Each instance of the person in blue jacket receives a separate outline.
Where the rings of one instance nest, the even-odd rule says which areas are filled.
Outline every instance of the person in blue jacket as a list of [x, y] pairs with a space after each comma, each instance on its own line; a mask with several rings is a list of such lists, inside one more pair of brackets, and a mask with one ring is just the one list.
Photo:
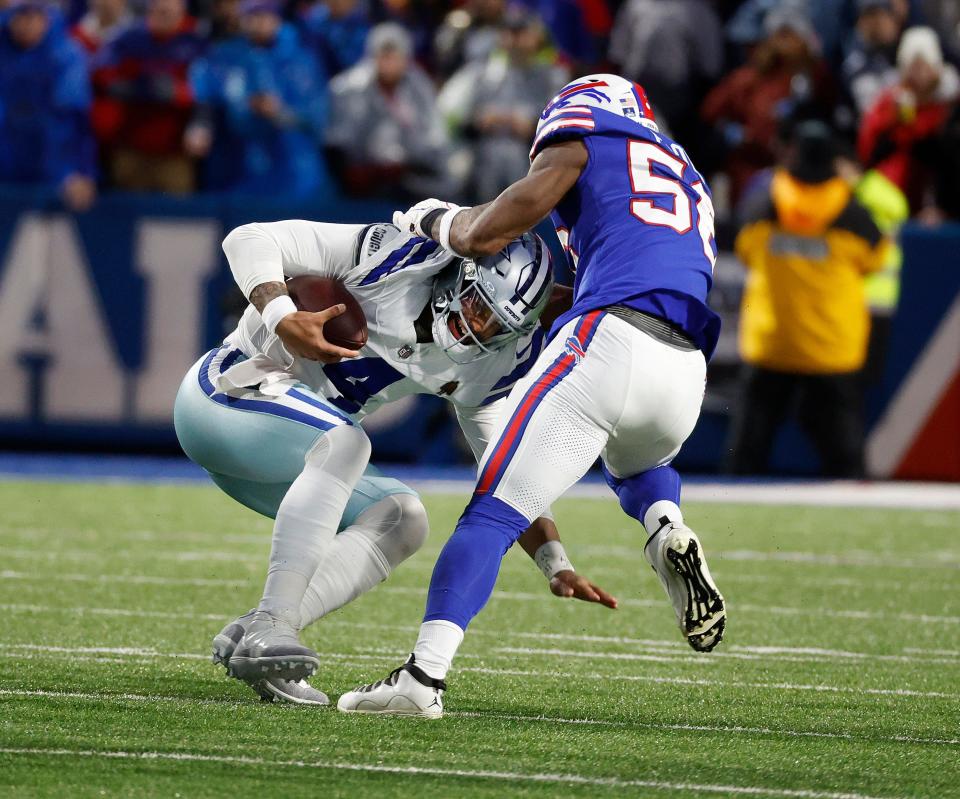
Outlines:
[[208, 57], [194, 64], [190, 74], [194, 91], [203, 108], [187, 137], [192, 138], [205, 128], [212, 134], [205, 188], [266, 196], [308, 197], [333, 187], [320, 150], [329, 112], [325, 74], [314, 56], [301, 42], [295, 27], [282, 21], [277, 0], [245, 0], [242, 11], [242, 35], [213, 47]]
[[58, 192], [68, 207], [78, 211], [86, 210], [95, 200], [95, 147], [90, 125], [91, 92], [84, 56], [78, 45], [69, 37], [58, 11], [42, 0], [16, 0], [0, 18], [0, 183], [26, 184], [47, 187]]
[[305, 39], [322, 63], [328, 75], [333, 76], [355, 65], [364, 55], [367, 36], [372, 26], [366, 10], [358, 0], [322, 0], [305, 11], [300, 20]]

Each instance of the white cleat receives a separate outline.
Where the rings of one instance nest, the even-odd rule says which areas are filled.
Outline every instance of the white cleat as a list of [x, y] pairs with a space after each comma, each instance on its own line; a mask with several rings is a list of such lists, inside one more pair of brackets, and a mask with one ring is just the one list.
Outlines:
[[294, 681], [275, 678], [269, 678], [252, 686], [264, 702], [276, 702], [314, 706], [328, 706], [331, 702], [326, 694], [312, 687], [304, 680]]
[[648, 540], [644, 550], [645, 557], [657, 574], [673, 605], [680, 628], [692, 649], [701, 652], [709, 652], [722, 640], [726, 616], [724, 600], [712, 578], [697, 535], [685, 525], [672, 523], [664, 517], [661, 526]]
[[433, 679], [415, 665], [415, 659], [412, 653], [407, 662], [392, 672], [387, 678], [343, 694], [336, 705], [339, 711], [347, 713], [409, 715], [433, 719], [443, 717], [443, 694], [446, 689], [445, 681]]
[[253, 685], [262, 680], [273, 678], [297, 682], [310, 676], [318, 669], [320, 661], [318, 653], [300, 643], [297, 631], [288, 620], [258, 610], [247, 623], [244, 635], [232, 653], [227, 664], [228, 674]]

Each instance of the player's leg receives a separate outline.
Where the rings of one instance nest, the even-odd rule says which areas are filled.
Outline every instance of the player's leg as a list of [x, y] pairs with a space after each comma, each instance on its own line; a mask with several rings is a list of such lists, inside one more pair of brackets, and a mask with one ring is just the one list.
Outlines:
[[440, 555], [431, 580], [424, 620], [411, 660], [385, 680], [343, 695], [337, 707], [346, 712], [414, 714], [435, 717], [442, 713], [443, 680], [470, 620], [480, 611], [492, 593], [503, 555], [527, 526], [591, 467], [604, 447], [610, 430], [622, 411], [623, 371], [613, 367], [626, 356], [622, 340], [603, 337], [602, 313], [592, 313], [570, 323], [544, 351], [528, 377], [513, 389], [508, 406], [481, 462], [476, 492]]
[[679, 473], [668, 463], [625, 478], [615, 476], [605, 462], [600, 467], [607, 482], [616, 495], [624, 512], [641, 523], [649, 535], [653, 535], [666, 523], [683, 524], [683, 517], [680, 507], [681, 487], [681, 479]]
[[706, 365], [700, 351], [667, 344], [639, 331], [626, 333], [633, 339], [631, 377], [624, 413], [603, 454], [604, 473], [626, 513], [643, 524], [648, 534], [644, 555], [657, 574], [672, 602], [679, 626], [693, 649], [709, 652], [721, 639], [725, 620], [724, 601], [710, 574], [699, 538], [684, 522], [680, 507], [680, 476], [669, 464], [692, 431], [700, 414]]
[[709, 570], [701, 543], [695, 532], [686, 525], [680, 507], [680, 476], [670, 465], [664, 465], [642, 473], [624, 478], [614, 477], [605, 466], [607, 482], [615, 492], [625, 512], [642, 523], [648, 535], [644, 550], [645, 557], [660, 579], [671, 601], [680, 627], [692, 648], [698, 651], [710, 651], [722, 640], [726, 615], [724, 601]]
[[[417, 551], [425, 540], [429, 530], [426, 510], [415, 491], [398, 480], [382, 476], [372, 465], [355, 486], [340, 523], [340, 530], [326, 551], [305, 593], [300, 613], [302, 629], [367, 592], [388, 577], [397, 566]], [[261, 483], [211, 474], [215, 483], [234, 499], [268, 517], [274, 518], [290, 483]], [[328, 697], [303, 680], [293, 681], [269, 677], [251, 685], [264, 700], [316, 705], [329, 705]], [[213, 661], [226, 667], [256, 612], [255, 608], [223, 626], [213, 640]]]
[[[427, 513], [417, 493], [399, 480], [383, 476], [371, 465], [355, 486], [340, 522], [338, 533], [328, 547], [305, 593], [300, 612], [300, 630], [363, 594], [384, 580], [405, 560], [419, 550], [429, 533]], [[273, 519], [291, 483], [260, 483], [211, 473], [212, 480], [228, 495], [261, 514]], [[228, 661], [252, 614], [245, 615], [226, 626], [215, 642], [215, 663]]]
[[185, 378], [175, 406], [175, 424], [185, 452], [210, 471], [222, 476], [276, 483], [291, 481], [277, 509], [269, 569], [259, 609], [229, 664], [235, 675], [252, 679], [266, 673], [296, 680], [315, 670], [320, 661], [315, 652], [301, 645], [297, 637], [300, 603], [326, 547], [332, 541], [353, 488], [367, 464], [370, 444], [364, 433], [339, 412], [301, 386], [279, 387], [269, 395], [254, 389], [219, 391], [218, 380], [222, 372], [243, 358], [237, 351], [226, 347], [211, 352]]
[[324, 555], [305, 593], [300, 613], [302, 629], [352, 601], [386, 579], [402, 562], [420, 549], [429, 532], [427, 513], [416, 492], [397, 480], [379, 475], [373, 470], [358, 481], [345, 511], [340, 531]]

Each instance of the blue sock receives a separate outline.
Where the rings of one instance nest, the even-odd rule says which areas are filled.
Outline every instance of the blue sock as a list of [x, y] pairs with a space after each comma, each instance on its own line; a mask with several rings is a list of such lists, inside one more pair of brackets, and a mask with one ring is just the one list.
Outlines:
[[[679, 511], [681, 481], [678, 472], [669, 465], [664, 465], [627, 478], [616, 478], [602, 463], [602, 469], [608, 484], [616, 494], [625, 513], [646, 525], [651, 534], [655, 532], [656, 524], [646, 524], [646, 517], [652, 506], [669, 509], [668, 514], [673, 521], [682, 521]], [[675, 513], [672, 506], [676, 507]]]
[[485, 494], [473, 498], [461, 517], [455, 531], [443, 548], [434, 569], [430, 584], [424, 621], [447, 620], [464, 629], [486, 604], [494, 588], [503, 556], [531, 522], [506, 503]]

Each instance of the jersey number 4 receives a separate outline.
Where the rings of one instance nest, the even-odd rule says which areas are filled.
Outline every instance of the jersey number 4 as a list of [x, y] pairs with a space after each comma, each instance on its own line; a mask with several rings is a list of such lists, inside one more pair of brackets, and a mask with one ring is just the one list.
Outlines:
[[[628, 144], [628, 161], [633, 195], [639, 195], [630, 201], [630, 211], [632, 215], [647, 224], [669, 228], [682, 236], [692, 230], [693, 201], [683, 188], [682, 177], [685, 169], [690, 168], [686, 161], [648, 141], [631, 140]], [[697, 230], [702, 241], [703, 250], [712, 271], [716, 258], [712, 243], [714, 236], [714, 207], [702, 181], [698, 180], [689, 186], [696, 192]], [[655, 205], [650, 195], [656, 195], [658, 199], [672, 198], [673, 208], [668, 209]], [[652, 173], [653, 163], [665, 168], [673, 176], [667, 177]]]

